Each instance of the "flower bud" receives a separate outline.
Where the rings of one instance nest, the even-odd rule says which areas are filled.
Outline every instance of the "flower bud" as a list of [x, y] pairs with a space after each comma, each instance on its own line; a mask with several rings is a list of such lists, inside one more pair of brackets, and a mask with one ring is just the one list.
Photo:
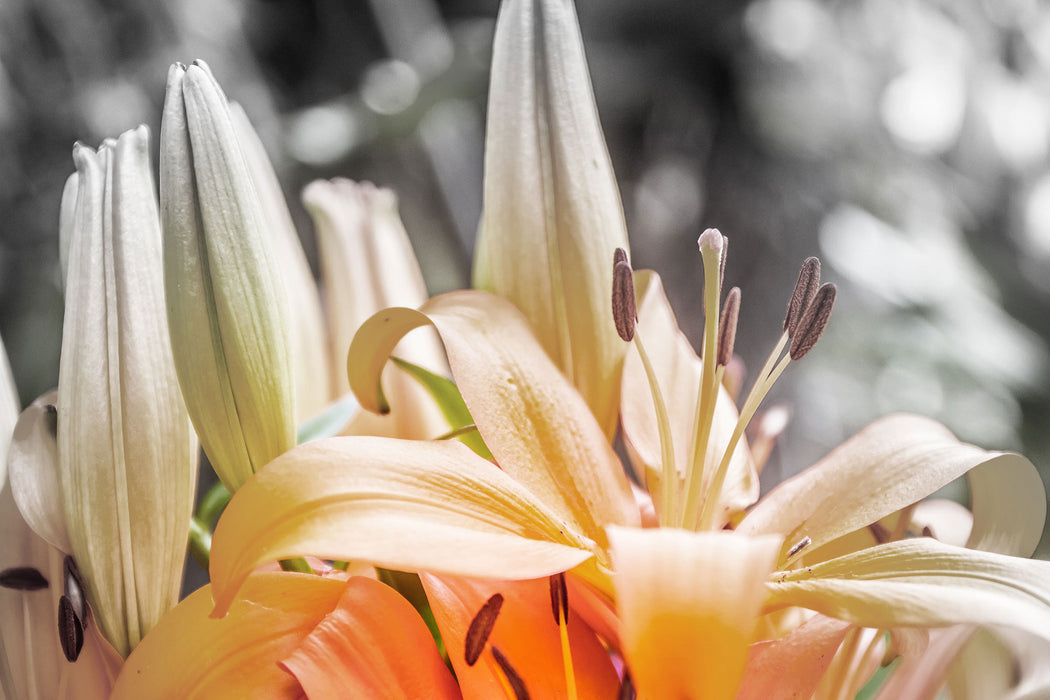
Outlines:
[[502, 5], [496, 28], [488, 106], [483, 211], [474, 270], [474, 285], [507, 298], [524, 312], [545, 350], [580, 391], [608, 436], [614, 433], [617, 418], [620, 369], [626, 349], [607, 311], [612, 292], [612, 270], [608, 262], [615, 248], [627, 248], [627, 233], [617, 186], [598, 118], [575, 13], [571, 0], [509, 0]]
[[170, 69], [161, 130], [160, 196], [164, 243], [164, 275], [171, 339], [180, 384], [191, 419], [216, 473], [231, 492], [240, 487], [255, 471], [295, 445], [295, 420], [287, 300], [276, 265], [262, 203], [230, 115], [226, 98], [207, 67], [201, 61], [187, 67], [177, 64]]
[[163, 269], [161, 235], [148, 151], [148, 131], [141, 127], [105, 143], [96, 151], [78, 144], [73, 150], [78, 176], [65, 195], [76, 199], [62, 208], [73, 212], [68, 231], [68, 276], [57, 404], [58, 473], [69, 544], [84, 579], [87, 596], [103, 634], [124, 657], [178, 600], [196, 477], [195, 446], [175, 374], [164, 309]]

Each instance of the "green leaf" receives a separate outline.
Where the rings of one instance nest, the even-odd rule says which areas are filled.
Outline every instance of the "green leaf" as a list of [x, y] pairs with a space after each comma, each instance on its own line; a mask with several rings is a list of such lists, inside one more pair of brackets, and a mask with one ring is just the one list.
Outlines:
[[352, 394], [348, 394], [331, 404], [321, 412], [301, 424], [297, 430], [297, 445], [321, 438], [332, 437], [339, 434], [360, 407], [356, 399]]

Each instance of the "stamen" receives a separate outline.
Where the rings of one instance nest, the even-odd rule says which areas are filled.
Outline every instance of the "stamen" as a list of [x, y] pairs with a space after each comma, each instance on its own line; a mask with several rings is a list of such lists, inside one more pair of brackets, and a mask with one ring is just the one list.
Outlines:
[[555, 623], [560, 625], [568, 620], [568, 593], [565, 581], [565, 573], [559, 573], [549, 577], [551, 605]]
[[502, 653], [498, 647], [493, 646], [491, 649], [493, 657], [503, 673], [506, 681], [516, 700], [529, 700], [530, 697], [523, 680], [510, 663], [506, 656]]
[[799, 322], [789, 350], [792, 361], [798, 361], [813, 348], [824, 331], [829, 320], [837, 291], [835, 285], [829, 283], [821, 286], [817, 291], [813, 300], [805, 310]]
[[74, 606], [65, 594], [59, 599], [58, 618], [58, 631], [60, 644], [66, 659], [70, 662], [75, 662], [79, 656], [83, 646], [83, 623], [74, 610]]
[[658, 499], [660, 524], [663, 526], [677, 523], [678, 504], [675, 492], [677, 481], [677, 472], [668, 414], [665, 402], [656, 376], [654, 367], [642, 341], [642, 334], [636, 334], [633, 339], [644, 369], [652, 398], [656, 415], [661, 453], [661, 481], [659, 493], [650, 492]]
[[58, 415], [57, 406], [53, 404], [47, 404], [44, 406], [45, 414], [45, 419], [47, 422], [48, 429], [52, 437], [57, 437], [57, 427]]
[[567, 699], [572, 700], [577, 700], [577, 691], [568, 632], [568, 593], [565, 581], [565, 573], [559, 573], [549, 578], [552, 609], [559, 632], [562, 651], [562, 658], [567, 690]]
[[481, 656], [499, 614], [503, 601], [503, 594], [497, 593], [489, 598], [474, 617], [469, 626], [465, 637], [464, 650], [465, 659], [468, 666], [473, 666]]
[[741, 294], [739, 287], [733, 287], [727, 296], [719, 322], [717, 362], [719, 366], [726, 367], [732, 358], [740, 306]]
[[38, 569], [31, 567], [14, 567], [0, 571], [0, 587], [24, 591], [34, 591], [43, 589], [48, 587], [48, 582]]
[[81, 622], [87, 620], [89, 611], [84, 592], [84, 581], [72, 557], [67, 555], [64, 560], [63, 566], [64, 572], [64, 597], [68, 598]]
[[618, 333], [623, 340], [629, 342], [634, 336], [637, 317], [633, 271], [630, 265], [626, 260], [626, 253], [618, 247], [614, 256], [614, 262], [612, 292], [612, 310], [615, 325]]
[[815, 257], [809, 257], [804, 262], [800, 270], [798, 278], [790, 299], [783, 327], [789, 337], [793, 338], [801, 317], [812, 302], [820, 283], [820, 260]]
[[790, 548], [787, 553], [787, 559], [791, 559], [812, 543], [810, 536], [805, 536]]
[[625, 670], [618, 697], [618, 700], [636, 700], [637, 694], [633, 685], [633, 681], [629, 671]]

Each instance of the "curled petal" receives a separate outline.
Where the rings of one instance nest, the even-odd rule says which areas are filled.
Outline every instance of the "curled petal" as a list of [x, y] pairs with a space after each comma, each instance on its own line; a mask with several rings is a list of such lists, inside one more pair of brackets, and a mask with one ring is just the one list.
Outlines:
[[232, 499], [216, 529], [212, 545], [210, 567], [217, 617], [225, 613], [239, 587], [258, 564], [308, 554], [338, 560], [361, 560], [399, 571], [428, 571], [485, 577], [495, 576], [533, 578], [567, 570], [590, 558], [594, 544], [499, 469], [457, 442], [418, 442], [383, 438], [343, 437], [313, 441], [293, 449], [256, 474]]
[[61, 552], [71, 553], [62, 502], [57, 448], [56, 417], [54, 406], [57, 402], [57, 391], [53, 390], [42, 395], [23, 411], [15, 425], [8, 456], [10, 487], [22, 516], [35, 533]]
[[811, 618], [795, 630], [780, 639], [757, 642], [751, 646], [744, 679], [736, 700], [761, 700], [778, 697], [791, 698], [812, 698], [818, 684], [850, 627], [849, 623], [818, 615]]
[[368, 320], [359, 331], [351, 347], [349, 365], [351, 386], [363, 406], [379, 412], [386, 404], [378, 378], [393, 347], [409, 330], [430, 324], [436, 327], [445, 346], [454, 378], [482, 436], [502, 470], [524, 485], [532, 493], [604, 548], [606, 524], [637, 525], [640, 516], [622, 466], [585, 403], [537, 343], [522, 315], [509, 302], [485, 292], [452, 292], [431, 299], [418, 311], [397, 308], [384, 310]]

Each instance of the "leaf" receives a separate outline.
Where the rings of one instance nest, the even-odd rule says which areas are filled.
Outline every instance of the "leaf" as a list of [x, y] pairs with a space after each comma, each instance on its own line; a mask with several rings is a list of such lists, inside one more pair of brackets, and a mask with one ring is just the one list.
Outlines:
[[218, 616], [224, 614], [241, 584], [257, 565], [276, 560], [310, 555], [342, 561], [365, 561], [387, 568], [404, 571], [426, 571], [484, 577], [533, 578], [567, 570], [591, 557], [594, 544], [494, 465], [456, 442], [418, 442], [385, 438], [339, 437], [319, 440], [299, 446], [269, 464], [236, 493], [219, 522], [213, 538], [210, 571]]
[[353, 395], [348, 394], [331, 403], [320, 413], [300, 424], [297, 430], [297, 444], [301, 444], [322, 438], [335, 436], [343, 429], [359, 408], [358, 404]]

